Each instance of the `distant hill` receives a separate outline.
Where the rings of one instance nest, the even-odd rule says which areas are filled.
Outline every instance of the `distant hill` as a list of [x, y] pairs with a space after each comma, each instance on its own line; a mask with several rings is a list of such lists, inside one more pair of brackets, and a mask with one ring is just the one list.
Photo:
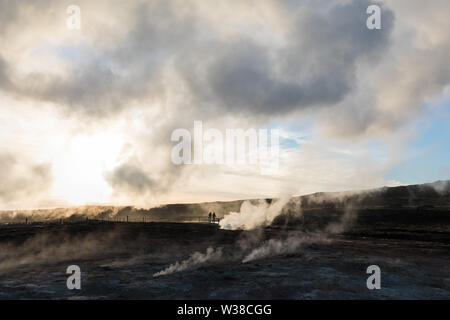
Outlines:
[[[403, 211], [407, 210], [418, 213], [432, 211], [450, 211], [450, 180], [423, 184], [393, 187], [384, 187], [375, 189], [356, 191], [317, 193], [302, 196], [292, 197], [283, 209], [283, 213], [274, 223], [278, 225], [293, 223], [300, 216], [305, 224], [305, 215], [314, 214], [318, 217], [326, 212], [324, 219], [327, 219], [327, 213], [331, 214], [331, 218], [341, 215], [343, 210], [350, 207], [354, 210], [364, 211], [377, 210], [398, 210]], [[23, 223], [27, 220], [29, 222], [63, 220], [67, 222], [89, 219], [110, 220], [118, 220], [125, 221], [128, 216], [129, 221], [160, 221], [197, 222], [206, 221], [208, 212], [213, 211], [220, 218], [231, 212], [238, 212], [244, 200], [236, 200], [238, 201], [185, 204], [169, 204], [149, 209], [141, 209], [133, 207], [93, 206], [86, 206], [67, 208], [32, 210], [20, 210], [0, 211], [0, 223]], [[251, 198], [251, 202], [256, 203], [261, 200]], [[274, 199], [262, 199], [270, 203]]]

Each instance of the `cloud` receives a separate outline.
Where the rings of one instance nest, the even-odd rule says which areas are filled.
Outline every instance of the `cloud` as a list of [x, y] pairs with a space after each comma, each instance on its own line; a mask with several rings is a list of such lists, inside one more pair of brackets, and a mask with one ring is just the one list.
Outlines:
[[23, 159], [19, 159], [10, 154], [0, 154], [0, 167], [2, 170], [2, 178], [0, 184], [0, 201], [5, 205], [14, 206], [23, 201], [27, 201], [28, 203], [38, 205], [42, 197], [45, 197], [48, 190], [49, 182], [51, 179], [51, 168], [49, 164], [32, 164]]
[[393, 13], [388, 9], [383, 9], [383, 29], [373, 33], [365, 27], [365, 9], [370, 1], [353, 1], [343, 5], [337, 4], [326, 11], [300, 4], [289, 19], [293, 21], [287, 31], [287, 44], [277, 48], [269, 40], [259, 44], [251, 35], [235, 34], [231, 37], [224, 37], [221, 33], [204, 35], [201, 30], [208, 27], [209, 22], [193, 7], [184, 11], [176, 7], [176, 2], [156, 2], [149, 4], [140, 4], [130, 9], [135, 21], [124, 37], [118, 37], [112, 45], [93, 48], [95, 54], [86, 54], [86, 61], [69, 63], [67, 70], [63, 75], [34, 72], [14, 85], [17, 94], [55, 103], [94, 116], [108, 116], [120, 110], [133, 100], [146, 101], [154, 86], [158, 86], [156, 75], [160, 76], [165, 67], [172, 65], [188, 84], [199, 108], [207, 102], [215, 103], [223, 113], [239, 111], [249, 114], [256, 112], [270, 116], [312, 106], [319, 106], [336, 104], [352, 91], [356, 80], [355, 71], [359, 63], [366, 62], [375, 63], [379, 51], [386, 48], [393, 25]]
[[187, 68], [189, 75], [194, 71], [195, 77], [187, 77], [192, 81], [201, 81], [201, 85], [191, 84], [192, 88], [200, 90], [199, 96], [222, 105], [227, 110], [253, 114], [260, 113], [270, 116], [275, 116], [313, 106], [318, 107], [337, 104], [356, 87], [356, 70], [361, 63], [368, 63], [373, 67], [380, 58], [379, 52], [387, 48], [394, 21], [394, 13], [388, 9], [383, 10], [383, 29], [373, 32], [365, 27], [365, 9], [369, 5], [369, 1], [353, 1], [343, 5], [337, 5], [324, 12], [300, 5], [290, 18], [293, 22], [290, 27], [287, 44], [279, 48], [268, 45], [260, 45], [250, 37], [241, 36], [236, 40], [218, 46], [219, 52], [206, 51], [208, 55], [216, 58], [206, 66], [206, 77], [202, 80], [202, 73], [205, 68], [204, 63], [195, 63]]
[[141, 193], [152, 190], [152, 189], [157, 187], [157, 183], [150, 178], [140, 167], [141, 166], [131, 163], [125, 163], [116, 168], [112, 172], [108, 173], [106, 179], [111, 185], [114, 189], [120, 190], [125, 189], [126, 192], [137, 193]]
[[[384, 176], [408, 141], [403, 130], [415, 120], [425, 102], [437, 97], [450, 84], [450, 67], [447, 62], [450, 50], [449, 22], [446, 14], [447, 0], [430, 2], [398, 0], [378, 3], [382, 6], [382, 30], [366, 29], [366, 8], [372, 1], [341, 0], [331, 1], [228, 1], [214, 4], [207, 1], [77, 1], [81, 8], [82, 26], [81, 31], [70, 31], [65, 26], [66, 6], [57, 1], [0, 1], [0, 95], [3, 101], [0, 119], [4, 132], [15, 132], [14, 141], [20, 141], [20, 149], [11, 144], [12, 135], [0, 134], [0, 146], [21, 158], [14, 166], [26, 171], [37, 166], [28, 150], [39, 150], [39, 164], [61, 162], [58, 156], [82, 134], [88, 138], [114, 127], [121, 139], [111, 142], [115, 150], [126, 144], [132, 145], [132, 154], [106, 167], [101, 165], [106, 159], [92, 159], [103, 172], [99, 174], [114, 191], [114, 199], [160, 201], [188, 201], [193, 198], [238, 198], [276, 195], [323, 189], [350, 189], [363, 183], [372, 186], [389, 182]], [[311, 135], [292, 152], [283, 153], [280, 174], [275, 177], [256, 177], [253, 171], [215, 166], [174, 166], [170, 161], [170, 133], [177, 128], [191, 129], [194, 120], [202, 120], [207, 128], [272, 128], [274, 121], [280, 128], [311, 123]], [[383, 138], [383, 156], [391, 161], [381, 161], [369, 142]], [[350, 150], [346, 155], [329, 151], [338, 148]], [[23, 114], [27, 114], [28, 127], [22, 124]], [[46, 127], [44, 136], [40, 127]]]
[[9, 67], [7, 63], [0, 54], [0, 90], [7, 90], [10, 88], [11, 82], [10, 84], [9, 73]]

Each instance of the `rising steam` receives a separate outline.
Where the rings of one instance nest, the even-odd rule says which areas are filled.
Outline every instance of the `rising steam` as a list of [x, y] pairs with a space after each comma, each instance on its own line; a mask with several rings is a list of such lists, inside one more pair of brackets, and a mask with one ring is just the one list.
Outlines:
[[287, 239], [283, 240], [275, 239], [271, 239], [267, 241], [260, 246], [254, 249], [248, 254], [243, 258], [242, 263], [246, 263], [255, 260], [277, 255], [295, 253], [302, 245], [306, 244], [324, 242], [328, 241], [325, 235], [321, 234], [310, 235], [306, 234], [291, 234]]
[[[275, 200], [270, 203], [264, 200], [254, 201], [243, 201], [239, 212], [231, 212], [222, 219], [219, 224], [222, 229], [235, 230], [246, 230], [245, 237], [235, 243], [232, 250], [234, 254], [230, 255], [225, 259], [221, 248], [215, 250], [209, 247], [205, 253], [196, 252], [187, 259], [183, 261], [174, 263], [167, 268], [153, 275], [156, 277], [195, 268], [210, 263], [219, 263], [225, 261], [241, 261], [245, 263], [255, 260], [262, 259], [267, 257], [298, 252], [304, 244], [321, 243], [331, 241], [328, 236], [345, 231], [353, 222], [356, 217], [356, 211], [350, 203], [343, 206], [344, 212], [338, 221], [330, 223], [323, 231], [314, 233], [296, 232], [290, 232], [286, 238], [282, 239], [270, 239], [264, 242], [264, 236], [262, 230], [263, 227], [271, 225], [275, 218], [282, 214], [284, 209], [295, 208], [296, 215], [302, 215], [302, 210], [301, 201], [286, 197]], [[319, 198], [317, 197], [310, 202], [321, 202], [330, 201], [334, 203], [344, 203], [343, 199], [335, 196], [332, 198], [324, 195]]]
[[232, 212], [224, 217], [219, 223], [219, 224], [222, 229], [237, 230], [251, 230], [260, 227], [270, 225], [275, 218], [280, 215], [285, 204], [289, 201], [289, 197], [283, 197], [285, 198], [278, 199], [269, 204], [264, 200], [259, 200], [256, 205], [253, 204], [249, 201], [244, 201], [241, 206], [240, 212]]
[[171, 265], [167, 268], [157, 273], [153, 274], [153, 277], [157, 277], [187, 270], [203, 265], [207, 263], [220, 261], [222, 257], [222, 248], [215, 249], [211, 247], [209, 247], [204, 254], [199, 252], [194, 253], [187, 259], [181, 262], [177, 262]]

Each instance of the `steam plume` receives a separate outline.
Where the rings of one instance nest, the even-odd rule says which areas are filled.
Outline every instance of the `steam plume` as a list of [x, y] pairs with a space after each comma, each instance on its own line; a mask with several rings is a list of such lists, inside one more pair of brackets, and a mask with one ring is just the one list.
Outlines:
[[204, 254], [197, 252], [193, 253], [189, 258], [181, 262], [177, 262], [171, 265], [167, 268], [157, 273], [153, 274], [153, 277], [158, 277], [164, 275], [168, 275], [177, 272], [179, 272], [194, 268], [205, 264], [209, 262], [215, 262], [219, 261], [222, 257], [222, 248], [220, 247], [216, 249], [209, 247]]
[[244, 263], [263, 258], [276, 255], [293, 253], [297, 251], [301, 246], [305, 244], [323, 242], [328, 241], [325, 235], [316, 234], [316, 235], [297, 234], [293, 234], [284, 240], [275, 239], [271, 239], [266, 242], [262, 245], [256, 248], [246, 255], [242, 261]]
[[257, 204], [255, 205], [248, 201], [243, 202], [240, 209], [240, 212], [232, 212], [224, 217], [219, 223], [220, 227], [223, 229], [238, 230], [236, 229], [249, 230], [264, 226], [270, 225], [275, 218], [281, 213], [284, 206], [289, 200], [289, 196], [284, 198], [278, 199], [269, 204], [264, 200], [259, 200]]

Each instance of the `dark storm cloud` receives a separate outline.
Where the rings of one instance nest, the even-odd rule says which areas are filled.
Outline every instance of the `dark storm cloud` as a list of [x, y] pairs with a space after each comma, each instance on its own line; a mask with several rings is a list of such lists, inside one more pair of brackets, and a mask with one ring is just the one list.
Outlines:
[[195, 41], [199, 31], [197, 25], [196, 18], [193, 14], [177, 15], [177, 9], [175, 4], [168, 1], [157, 1], [149, 3], [142, 3], [137, 6], [133, 12], [134, 19], [130, 29], [126, 35], [118, 44], [114, 49], [107, 52], [109, 56], [122, 66], [130, 68], [144, 67], [147, 73], [162, 63], [169, 61], [178, 55], [182, 55], [183, 51], [195, 48], [196, 44]]
[[18, 1], [12, 0], [0, 0], [0, 35], [8, 31], [11, 22], [13, 21], [17, 18], [18, 10]]
[[365, 11], [370, 2], [356, 0], [344, 5], [335, 4], [326, 10], [312, 9], [298, 2], [289, 36], [287, 48], [274, 49], [269, 45], [259, 44], [252, 38], [243, 35], [228, 39], [207, 32], [193, 11], [182, 14], [177, 13], [172, 2], [156, 2], [149, 4], [140, 4], [135, 11], [135, 21], [124, 37], [118, 39], [112, 48], [96, 48], [99, 59], [88, 58], [82, 65], [75, 61], [70, 73], [65, 78], [43, 74], [32, 74], [24, 83], [16, 84], [19, 94], [57, 103], [70, 110], [98, 117], [111, 116], [134, 101], [146, 101], [151, 94], [157, 95], [161, 69], [173, 62], [191, 89], [198, 112], [202, 112], [202, 105], [211, 102], [223, 113], [239, 111], [250, 114], [255, 112], [267, 115], [274, 115], [313, 106], [336, 104], [352, 91], [355, 84], [355, 71], [359, 62], [376, 63], [378, 53], [387, 47], [393, 24], [393, 13], [387, 9], [383, 10], [383, 29], [374, 31], [366, 28], [367, 15]]
[[137, 165], [132, 162], [128, 162], [123, 164], [117, 168], [113, 171], [107, 174], [106, 179], [111, 186], [115, 189], [140, 194], [145, 192], [150, 191], [158, 186], [157, 183], [147, 176], [147, 174], [142, 170], [140, 165]]
[[[187, 79], [200, 96], [216, 102], [228, 110], [274, 115], [315, 105], [331, 105], [339, 102], [352, 91], [356, 81], [355, 74], [358, 63], [369, 63], [375, 65], [380, 55], [388, 46], [394, 18], [393, 13], [386, 9], [382, 10], [383, 28], [379, 30], [369, 30], [366, 26], [367, 15], [365, 11], [370, 1], [354, 1], [344, 5], [337, 5], [325, 12], [307, 10], [305, 14], [299, 13], [290, 35], [288, 47], [277, 50], [257, 44], [251, 39], [243, 38], [238, 41], [219, 46], [220, 52], [208, 52], [218, 57], [207, 67], [207, 78], [199, 85], [194, 82], [200, 79], [204, 68], [201, 61], [186, 67]], [[277, 64], [281, 65], [281, 70], [277, 70]], [[276, 57], [274, 62], [271, 56]]]
[[[34, 83], [30, 92], [37, 98], [47, 101], [51, 101], [74, 109], [80, 109], [85, 113], [95, 116], [103, 113], [102, 107], [113, 112], [114, 106], [120, 105], [121, 93], [116, 87], [119, 80], [108, 67], [96, 62], [86, 65], [82, 66], [73, 71], [69, 78], [50, 78], [48, 81], [40, 75], [32, 75], [29, 79], [30, 83]], [[40, 87], [39, 83], [43, 84]], [[122, 87], [122, 90], [126, 89]]]
[[176, 181], [180, 178], [183, 166], [175, 166], [170, 161], [164, 162], [165, 167], [163, 168], [151, 164], [155, 153], [170, 154], [170, 150], [164, 150], [169, 147], [160, 144], [159, 141], [155, 141], [154, 146], [151, 150], [145, 149], [141, 149], [139, 153], [143, 158], [147, 159], [145, 162], [139, 161], [137, 155], [132, 157], [111, 171], [105, 173], [105, 179], [112, 188], [117, 192], [125, 194], [140, 196], [156, 196], [168, 191]]
[[[130, 28], [123, 38], [118, 36], [112, 44], [103, 46], [100, 44], [92, 46], [88, 44], [61, 49], [78, 52], [82, 59], [74, 59], [70, 55], [62, 58], [68, 63], [68, 71], [65, 75], [37, 72], [29, 73], [23, 78], [15, 77], [17, 66], [12, 65], [0, 57], [0, 86], [14, 95], [49, 102], [55, 103], [65, 112], [94, 118], [114, 116], [123, 109], [130, 105], [133, 101], [148, 102], [165, 92], [160, 83], [161, 72], [177, 55], [191, 45], [195, 36], [194, 27], [196, 21], [195, 16], [177, 17], [174, 3], [162, 1], [158, 1], [150, 3], [140, 4], [133, 10], [133, 19], [123, 26], [118, 20], [115, 27]], [[3, 6], [10, 10], [16, 10], [16, 4], [3, 1]], [[101, 40], [103, 35], [93, 33], [92, 38]], [[10, 25], [17, 25], [11, 17]], [[49, 7], [53, 1], [48, 1]], [[31, 3], [25, 3], [27, 7]], [[12, 83], [11, 79], [17, 80]]]
[[156, 2], [140, 4], [135, 8], [132, 21], [126, 22], [131, 26], [124, 38], [117, 39], [113, 46], [105, 48], [99, 46], [87, 51], [96, 52], [85, 57], [86, 61], [82, 64], [73, 64], [73, 70], [67, 78], [52, 79], [34, 94], [39, 98], [59, 103], [63, 106], [67, 106], [73, 111], [95, 117], [107, 117], [115, 114], [130, 105], [132, 101], [149, 102], [154, 97], [161, 95], [164, 91], [160, 84], [161, 72], [177, 54], [185, 44], [189, 44], [193, 34], [193, 28], [194, 18], [175, 18], [174, 5], [169, 2]]
[[4, 64], [0, 59], [0, 87], [16, 96], [54, 103], [65, 113], [77, 116], [86, 116], [94, 119], [110, 117], [116, 115], [125, 107], [135, 101], [149, 101], [152, 93], [159, 89], [157, 81], [151, 83], [147, 80], [138, 81], [138, 75], [123, 75], [115, 73], [112, 68], [99, 61], [90, 61], [73, 67], [68, 76], [48, 75], [37, 73], [30, 74], [22, 81], [13, 83]]

